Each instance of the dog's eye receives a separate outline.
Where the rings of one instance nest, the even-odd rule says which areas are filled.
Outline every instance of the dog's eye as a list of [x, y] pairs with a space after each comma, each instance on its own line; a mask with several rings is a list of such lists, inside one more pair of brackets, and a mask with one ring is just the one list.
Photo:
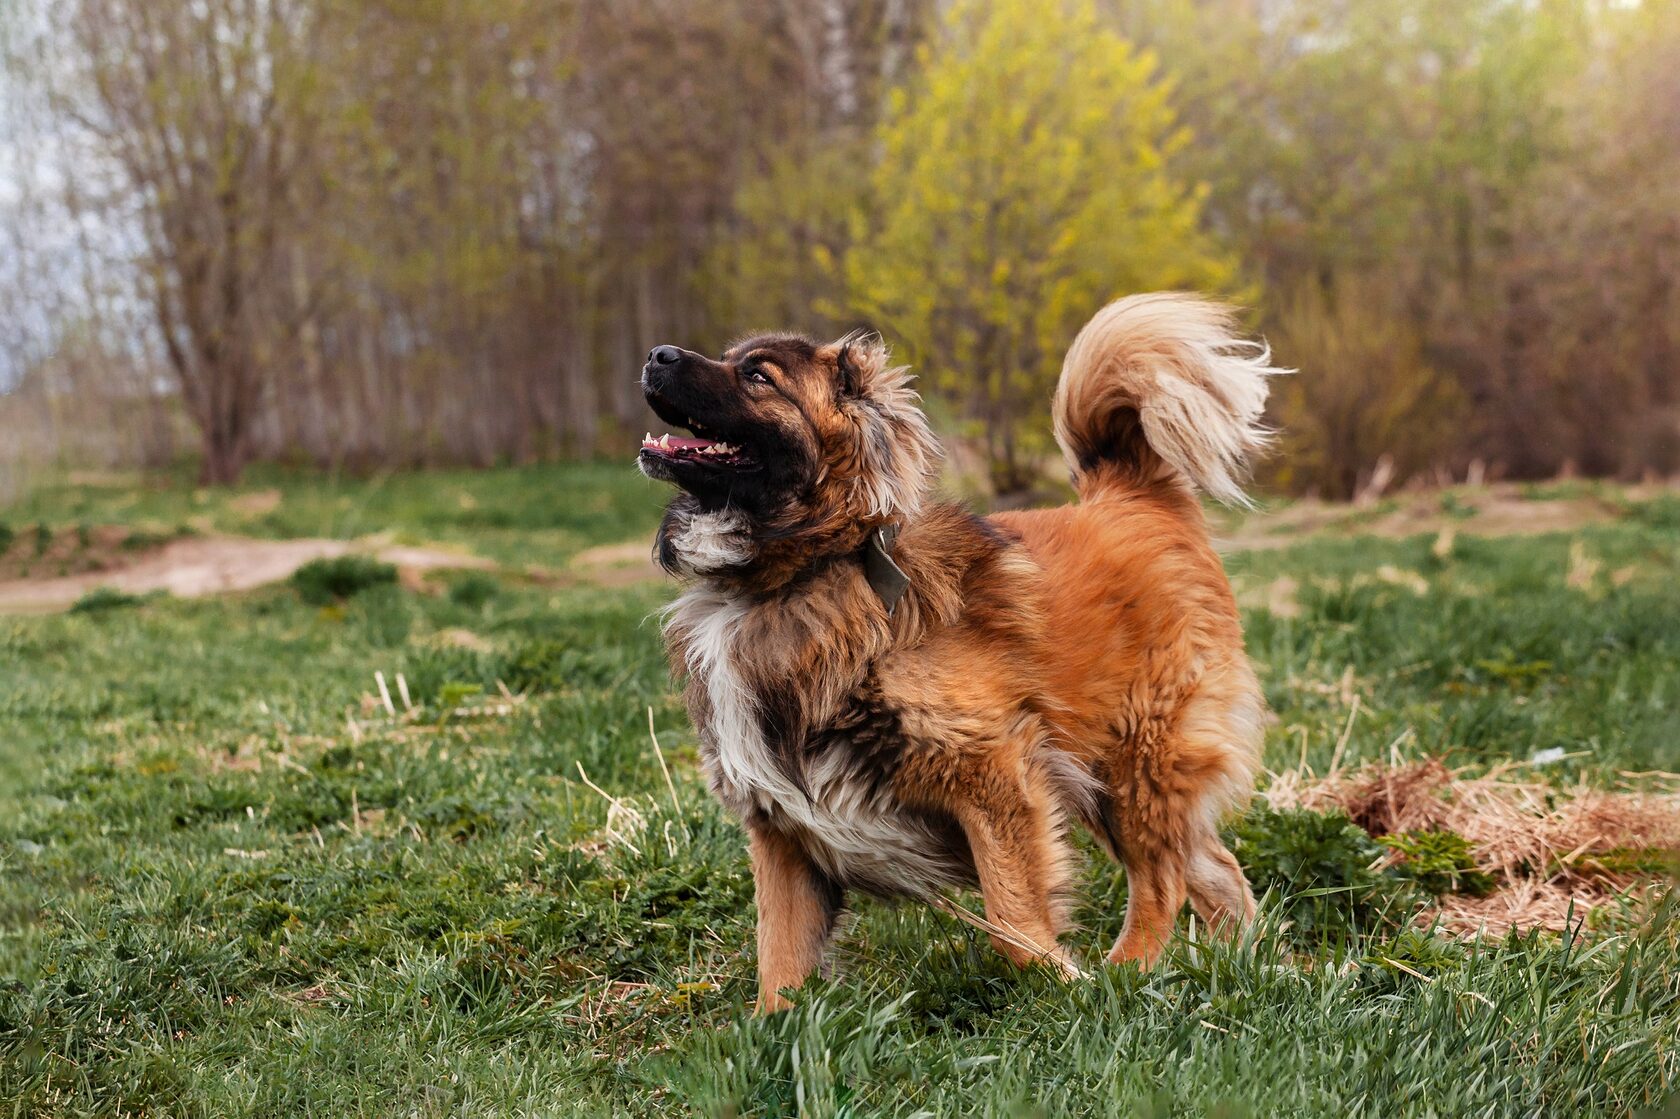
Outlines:
[[746, 381], [763, 384], [770, 384], [770, 379], [760, 366], [755, 365], [743, 369], [741, 375]]

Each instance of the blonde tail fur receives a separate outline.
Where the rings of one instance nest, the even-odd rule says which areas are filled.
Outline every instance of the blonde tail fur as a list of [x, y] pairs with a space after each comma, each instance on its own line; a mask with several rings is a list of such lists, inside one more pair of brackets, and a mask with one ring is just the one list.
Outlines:
[[1125, 297], [1106, 306], [1081, 330], [1068, 351], [1053, 402], [1055, 436], [1083, 497], [1114, 474], [1097, 468], [1106, 462], [1120, 467], [1123, 475], [1143, 481], [1175, 473], [1224, 503], [1250, 505], [1242, 486], [1250, 458], [1266, 447], [1273, 433], [1261, 423], [1270, 375], [1289, 371], [1272, 367], [1267, 346], [1238, 336], [1235, 312], [1227, 306], [1185, 293], [1155, 293]]

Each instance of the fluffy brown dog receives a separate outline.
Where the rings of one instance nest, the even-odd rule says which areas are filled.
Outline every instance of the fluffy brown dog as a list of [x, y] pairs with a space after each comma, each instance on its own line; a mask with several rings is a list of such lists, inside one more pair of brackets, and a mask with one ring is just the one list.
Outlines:
[[1220, 815], [1250, 796], [1262, 736], [1263, 704], [1221, 563], [1211, 548], [1193, 485], [1229, 502], [1244, 500], [1235, 476], [1267, 437], [1259, 423], [1270, 369], [1265, 348], [1236, 337], [1230, 310], [1184, 294], [1125, 298], [1103, 309], [1074, 340], [1054, 400], [1055, 431], [1080, 497], [1079, 505], [985, 517], [928, 498], [938, 450], [907, 376], [874, 338], [822, 344], [792, 334], [752, 337], [715, 360], [665, 345], [652, 351], [642, 377], [647, 400], [660, 417], [696, 437], [646, 439], [639, 460], [644, 473], [679, 486], [657, 535], [658, 562], [690, 584], [669, 610], [665, 633], [714, 792], [746, 825], [757, 891], [760, 1009], [775, 1010], [819, 963], [849, 888], [885, 896], [931, 897], [948, 884], [978, 883], [996, 947], [1019, 964], [1039, 960], [1078, 973], [1059, 940], [1071, 865], [1065, 825], [1078, 819], [1127, 870], [1129, 897], [1124, 927], [1108, 959], [1153, 962], [1187, 898], [1210, 927], [1227, 931], [1253, 916], [1254, 901], [1241, 869], [1216, 834]]

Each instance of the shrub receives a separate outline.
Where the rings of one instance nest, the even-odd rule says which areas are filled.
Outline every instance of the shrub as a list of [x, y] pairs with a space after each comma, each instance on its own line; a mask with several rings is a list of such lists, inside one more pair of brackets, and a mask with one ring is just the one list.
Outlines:
[[396, 567], [365, 556], [347, 555], [314, 560], [299, 568], [291, 577], [291, 583], [305, 602], [315, 605], [324, 605], [348, 599], [372, 587], [394, 584], [397, 578]]
[[1312, 943], [1341, 940], [1356, 932], [1398, 927], [1424, 900], [1418, 890], [1398, 872], [1375, 870], [1385, 851], [1344, 814], [1294, 810], [1278, 811], [1264, 806], [1255, 808], [1232, 828], [1231, 846], [1258, 894], [1271, 889], [1289, 924], [1292, 939]]
[[500, 589], [498, 582], [491, 576], [482, 572], [466, 572], [453, 579], [449, 584], [448, 597], [455, 604], [472, 609], [481, 607], [497, 595]]
[[1270, 464], [1275, 480], [1295, 491], [1314, 490], [1333, 500], [1353, 497], [1384, 454], [1392, 456], [1398, 478], [1403, 480], [1452, 453], [1451, 434], [1459, 428], [1466, 402], [1454, 383], [1431, 364], [1395, 293], [1379, 281], [1344, 277], [1329, 290], [1313, 282], [1290, 289], [1272, 314], [1268, 332], [1282, 364], [1298, 367], [1298, 374], [1274, 381], [1272, 409], [1283, 432], [1283, 452]]
[[1480, 896], [1490, 892], [1496, 884], [1494, 879], [1476, 866], [1466, 838], [1452, 831], [1398, 832], [1384, 837], [1378, 841], [1401, 857], [1396, 870], [1435, 896], [1451, 893], [1465, 893]]
[[8, 525], [0, 521], [0, 556], [8, 551], [15, 537], [15, 531]]
[[139, 529], [129, 531], [118, 544], [119, 549], [126, 552], [141, 552], [160, 547], [174, 540], [191, 534], [191, 529], [185, 526], [177, 526], [174, 530], [166, 532], [151, 531]]
[[72, 614], [93, 614], [115, 609], [138, 605], [143, 601], [141, 597], [123, 592], [110, 587], [97, 587], [78, 598], [68, 611]]

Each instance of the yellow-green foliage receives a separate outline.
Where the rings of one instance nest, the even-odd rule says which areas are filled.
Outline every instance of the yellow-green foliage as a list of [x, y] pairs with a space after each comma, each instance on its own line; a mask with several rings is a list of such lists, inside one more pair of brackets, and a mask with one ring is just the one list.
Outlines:
[[861, 137], [845, 137], [774, 156], [762, 172], [747, 176], [735, 194], [735, 235], [719, 240], [704, 260], [696, 293], [709, 310], [734, 333], [793, 327], [809, 331], [842, 331], [851, 325], [844, 304], [839, 262], [850, 235], [849, 213], [857, 204], [867, 183], [868, 163]]
[[867, 209], [858, 215], [843, 266], [851, 306], [904, 346], [928, 385], [982, 430], [999, 487], [1028, 485], [1048, 441], [1047, 403], [1063, 351], [1081, 324], [1104, 302], [1123, 293], [1162, 288], [1218, 288], [1231, 282], [1233, 266], [1199, 228], [1201, 192], [1173, 177], [1165, 162], [1188, 138], [1177, 126], [1154, 60], [1100, 22], [1089, 2], [955, 3], [920, 60], [918, 77], [896, 95], [877, 134], [880, 158], [873, 170]]

